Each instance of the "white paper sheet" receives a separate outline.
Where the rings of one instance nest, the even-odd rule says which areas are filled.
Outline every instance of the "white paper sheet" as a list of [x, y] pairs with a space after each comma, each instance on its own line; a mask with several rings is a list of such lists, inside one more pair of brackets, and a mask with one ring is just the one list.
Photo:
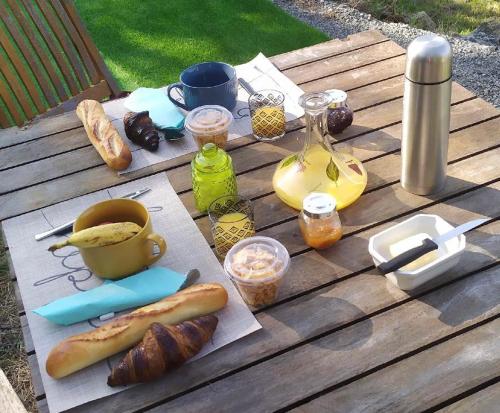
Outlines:
[[[285, 94], [285, 110], [286, 120], [290, 121], [303, 116], [304, 112], [302, 108], [298, 103], [298, 98], [304, 93], [299, 87], [276, 68], [262, 53], [249, 62], [235, 67], [238, 78], [244, 78], [255, 90], [270, 89], [278, 90]], [[133, 158], [131, 165], [119, 174], [126, 174], [191, 152], [196, 152], [198, 148], [189, 131], [184, 130], [185, 137], [177, 141], [168, 142], [161, 138], [157, 152], [151, 152], [132, 144]], [[249, 95], [240, 85], [238, 94], [236, 107], [232, 111], [234, 119], [229, 131], [229, 140], [252, 134], [248, 104]], [[131, 142], [124, 137], [127, 143]]]
[[156, 265], [162, 265], [183, 273], [193, 268], [199, 268], [202, 278], [197, 282], [217, 282], [223, 284], [229, 294], [229, 302], [226, 308], [218, 313], [219, 323], [212, 342], [207, 344], [198, 356], [202, 356], [261, 328], [256, 319], [244, 303], [233, 285], [224, 274], [221, 266], [208, 244], [171, 186], [165, 174], [161, 173], [153, 176], [77, 198], [5, 221], [3, 225], [33, 340], [50, 412], [59, 412], [126, 389], [108, 387], [106, 383], [111, 367], [120, 360], [120, 354], [60, 380], [54, 380], [45, 372], [45, 362], [50, 349], [63, 339], [71, 335], [91, 330], [103, 323], [96, 319], [66, 327], [56, 325], [30, 311], [57, 298], [92, 288], [102, 283], [84, 265], [76, 248], [69, 247], [50, 253], [46, 249], [60, 237], [50, 237], [40, 242], [34, 241], [34, 234], [48, 230], [74, 218], [95, 202], [119, 196], [147, 187], [153, 189], [138, 199], [149, 209], [154, 230], [166, 239], [168, 247], [167, 252]]

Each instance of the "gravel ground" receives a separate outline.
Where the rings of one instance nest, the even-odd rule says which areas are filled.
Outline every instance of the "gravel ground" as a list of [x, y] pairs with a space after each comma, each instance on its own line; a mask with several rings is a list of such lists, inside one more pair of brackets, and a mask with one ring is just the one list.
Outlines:
[[[429, 32], [414, 28], [402, 23], [388, 23], [379, 21], [370, 15], [359, 11], [344, 4], [329, 0], [273, 0], [274, 3], [293, 16], [320, 30], [333, 38], [344, 38], [349, 35], [358, 32], [373, 29], [378, 29], [401, 46], [406, 48], [415, 37]], [[495, 106], [500, 108], [500, 52], [497, 47], [479, 44], [465, 39], [458, 36], [452, 37], [447, 36], [452, 46], [454, 53], [454, 79], [461, 84]]]

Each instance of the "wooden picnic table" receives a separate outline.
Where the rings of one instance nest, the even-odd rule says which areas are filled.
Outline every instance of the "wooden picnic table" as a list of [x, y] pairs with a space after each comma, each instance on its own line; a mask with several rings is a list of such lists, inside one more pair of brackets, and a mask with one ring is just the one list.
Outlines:
[[[304, 244], [297, 225], [297, 212], [284, 205], [272, 191], [271, 177], [277, 163], [285, 156], [301, 148], [304, 135], [303, 120], [289, 122], [287, 136], [275, 143], [256, 142], [252, 137], [243, 137], [229, 142], [241, 194], [254, 200], [258, 234], [274, 237], [286, 245], [293, 260], [276, 304], [254, 311], [263, 329], [203, 358], [154, 383], [139, 386], [76, 408], [71, 412], [195, 412], [239, 412], [292, 411], [296, 412], [413, 411], [494, 412], [500, 404], [500, 354], [498, 350], [500, 301], [500, 168], [500, 111], [461, 86], [453, 83], [447, 185], [439, 194], [426, 197], [408, 193], [399, 186], [401, 122], [405, 50], [376, 31], [369, 31], [273, 57], [272, 62], [306, 92], [336, 88], [348, 91], [350, 105], [355, 111], [354, 124], [337, 138], [352, 144], [354, 155], [362, 161], [368, 172], [368, 187], [358, 202], [340, 212], [345, 232], [343, 239], [327, 251], [315, 251]], [[164, 170], [203, 235], [212, 243], [207, 217], [196, 211], [191, 190], [190, 154], [121, 177], [106, 167], [90, 143], [75, 113], [69, 113], [37, 122], [24, 129], [0, 130], [0, 220]], [[416, 213], [438, 214], [454, 225], [485, 216], [490, 221], [467, 234], [467, 249], [456, 268], [411, 293], [399, 290], [377, 272], [367, 251], [368, 237]], [[19, 303], [26, 348], [40, 411], [47, 411], [36, 359], [21, 301]], [[120, 100], [105, 104], [107, 113], [120, 126], [124, 110]]]

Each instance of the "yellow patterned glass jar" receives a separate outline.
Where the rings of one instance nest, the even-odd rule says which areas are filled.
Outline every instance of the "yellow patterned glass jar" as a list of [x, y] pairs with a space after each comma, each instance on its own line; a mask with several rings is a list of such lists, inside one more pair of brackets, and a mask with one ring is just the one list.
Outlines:
[[211, 223], [211, 228], [215, 246], [215, 251], [219, 257], [224, 258], [231, 247], [241, 240], [255, 235], [255, 226], [254, 221], [253, 208], [250, 200], [237, 195], [233, 196], [222, 196], [215, 200], [209, 207], [208, 212]]
[[285, 117], [284, 102], [285, 97], [281, 92], [274, 90], [268, 89], [256, 92], [249, 97], [249, 106], [251, 117], [252, 130], [255, 138], [261, 141], [272, 141], [283, 137], [285, 133], [285, 125], [286, 121]]

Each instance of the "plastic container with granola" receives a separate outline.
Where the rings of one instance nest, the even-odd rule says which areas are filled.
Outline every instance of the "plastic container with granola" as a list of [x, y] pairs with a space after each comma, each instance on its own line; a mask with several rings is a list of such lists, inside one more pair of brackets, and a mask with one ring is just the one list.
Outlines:
[[251, 306], [258, 307], [271, 304], [276, 300], [283, 277], [289, 267], [290, 259], [287, 249], [279, 242], [269, 237], [258, 236], [245, 239], [240, 241], [231, 248], [227, 254], [224, 263], [224, 268], [226, 272], [235, 284], [245, 302]]
[[213, 143], [223, 150], [228, 139], [228, 131], [233, 119], [232, 114], [224, 107], [216, 105], [205, 105], [193, 109], [187, 116], [185, 122], [186, 129], [191, 132], [195, 141], [200, 149], [207, 143]]

